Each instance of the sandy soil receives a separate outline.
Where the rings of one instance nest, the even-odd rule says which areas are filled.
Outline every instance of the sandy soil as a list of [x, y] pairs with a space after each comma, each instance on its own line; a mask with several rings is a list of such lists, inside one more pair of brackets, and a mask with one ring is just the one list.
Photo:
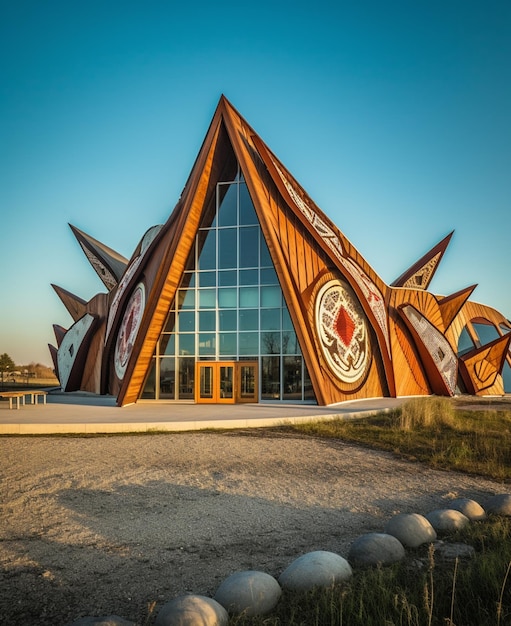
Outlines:
[[389, 455], [337, 442], [257, 431], [87, 438], [11, 437], [1, 439], [0, 474], [1, 485], [0, 538], [0, 624], [61, 625], [83, 616], [117, 614], [141, 624], [148, 622], [148, 605], [155, 602], [155, 614], [163, 602], [188, 591], [212, 596], [223, 579], [237, 570], [258, 569], [277, 577], [293, 559], [310, 550], [331, 550], [346, 557], [351, 541], [362, 533], [382, 530], [387, 519], [397, 512], [427, 512], [458, 496], [470, 497], [483, 504], [489, 496], [503, 491], [501, 484], [475, 477], [430, 470], [420, 465], [396, 460]]

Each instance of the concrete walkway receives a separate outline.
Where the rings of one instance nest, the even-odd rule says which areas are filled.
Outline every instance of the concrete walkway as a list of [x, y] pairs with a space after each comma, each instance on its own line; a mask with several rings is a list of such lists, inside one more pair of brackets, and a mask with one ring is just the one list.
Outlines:
[[10, 409], [7, 401], [0, 402], [0, 435], [120, 433], [158, 431], [174, 431], [258, 427], [325, 419], [341, 416], [345, 418], [361, 417], [388, 410], [400, 405], [406, 398], [380, 398], [347, 402], [325, 407], [299, 404], [265, 404], [210, 405], [206, 404], [141, 402], [121, 408], [117, 407], [113, 397], [108, 397], [74, 393], [50, 393], [47, 397], [47, 404], [27, 404], [19, 409]]

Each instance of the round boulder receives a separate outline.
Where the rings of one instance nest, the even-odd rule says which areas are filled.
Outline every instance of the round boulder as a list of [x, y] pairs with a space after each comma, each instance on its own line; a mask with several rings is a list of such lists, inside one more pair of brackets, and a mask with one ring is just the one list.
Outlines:
[[403, 546], [410, 548], [415, 548], [425, 543], [430, 543], [438, 538], [436, 532], [429, 521], [424, 516], [414, 513], [410, 514], [402, 513], [391, 518], [385, 526], [384, 532], [397, 538]]
[[69, 626], [135, 626], [135, 623], [127, 620], [123, 618], [116, 615], [112, 615], [108, 616], [88, 616], [80, 618], [72, 622]]
[[458, 498], [449, 502], [449, 508], [452, 509], [457, 510], [464, 514], [469, 520], [474, 521], [481, 520], [486, 517], [486, 513], [482, 506], [474, 500], [466, 498]]
[[436, 509], [426, 514], [426, 518], [437, 532], [448, 532], [457, 530], [462, 528], [468, 524], [470, 520], [464, 514], [457, 510], [453, 509]]
[[395, 537], [389, 534], [381, 533], [368, 533], [357, 538], [351, 545], [348, 557], [349, 562], [353, 565], [363, 567], [367, 566], [388, 565], [402, 560], [405, 556], [405, 549], [399, 540]]
[[279, 582], [282, 587], [288, 590], [301, 592], [308, 591], [315, 587], [328, 587], [336, 583], [342, 582], [348, 579], [352, 576], [352, 570], [347, 560], [340, 556], [334, 553], [326, 551], [314, 551], [303, 555], [294, 560], [285, 570], [279, 578]]
[[511, 516], [511, 494], [498, 494], [489, 499], [486, 503], [486, 511], [490, 514], [495, 514], [507, 516]]
[[275, 578], [266, 573], [258, 571], [241, 571], [233, 574], [222, 582], [214, 596], [215, 600], [231, 613], [238, 614], [242, 613], [248, 616], [265, 615], [275, 607], [282, 593], [281, 587]]
[[228, 616], [227, 612], [223, 606], [213, 599], [199, 595], [187, 595], [180, 596], [166, 603], [160, 610], [155, 621], [155, 626], [227, 626], [228, 622]]

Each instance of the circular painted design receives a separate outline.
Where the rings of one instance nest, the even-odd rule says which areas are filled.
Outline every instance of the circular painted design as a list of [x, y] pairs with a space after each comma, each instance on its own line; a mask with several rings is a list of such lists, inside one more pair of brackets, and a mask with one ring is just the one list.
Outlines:
[[132, 351], [135, 339], [137, 335], [144, 310], [145, 304], [145, 289], [143, 283], [139, 283], [135, 288], [129, 300], [122, 320], [117, 338], [114, 357], [114, 364], [116, 373], [119, 379], [123, 379], [127, 364]]
[[360, 381], [366, 374], [369, 368], [371, 359], [371, 353], [368, 329], [363, 311], [353, 292], [348, 286], [337, 280], [330, 280], [318, 291], [315, 302], [316, 330], [323, 355], [328, 365], [337, 378], [345, 383], [354, 384]]

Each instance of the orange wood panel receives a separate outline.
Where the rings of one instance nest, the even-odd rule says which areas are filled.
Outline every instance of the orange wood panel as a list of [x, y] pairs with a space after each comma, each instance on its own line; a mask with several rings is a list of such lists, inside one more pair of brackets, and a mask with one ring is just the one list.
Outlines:
[[507, 335], [496, 340], [461, 357], [459, 362], [460, 368], [460, 372], [468, 392], [472, 394], [479, 395], [502, 394], [504, 390], [502, 380], [500, 374], [509, 349], [509, 345], [511, 340], [511, 335]]

